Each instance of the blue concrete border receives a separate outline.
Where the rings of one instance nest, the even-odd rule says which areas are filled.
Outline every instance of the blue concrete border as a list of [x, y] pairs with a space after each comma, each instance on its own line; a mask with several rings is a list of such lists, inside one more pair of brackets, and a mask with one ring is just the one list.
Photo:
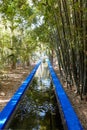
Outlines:
[[48, 63], [48, 67], [50, 71], [50, 76], [51, 74], [52, 79], [55, 89], [56, 95], [60, 104], [63, 114], [65, 122], [66, 122], [67, 128], [69, 130], [83, 130], [83, 128], [74, 110], [65, 92], [56, 74], [50, 62], [51, 61], [47, 61]]
[[36, 72], [36, 71], [38, 68], [41, 62], [39, 62], [34, 68], [28, 77], [27, 77], [19, 88], [16, 92], [11, 99], [4, 108], [0, 114], [0, 130], [3, 130], [5, 127], [7, 123], [10, 119], [10, 118], [17, 106], [21, 98], [28, 87], [31, 81], [34, 76], [34, 75]]

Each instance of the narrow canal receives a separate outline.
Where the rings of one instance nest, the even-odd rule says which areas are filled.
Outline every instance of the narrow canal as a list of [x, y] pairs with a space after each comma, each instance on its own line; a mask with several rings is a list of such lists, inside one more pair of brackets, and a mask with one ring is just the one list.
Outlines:
[[63, 130], [62, 124], [61, 123], [61, 119], [60, 117], [58, 108], [56, 98], [55, 96], [53, 86], [50, 77], [47, 65], [46, 63], [42, 63], [35, 75], [35, 76], [29, 88], [25, 94], [19, 105], [15, 115], [14, 116], [9, 126], [8, 130]]

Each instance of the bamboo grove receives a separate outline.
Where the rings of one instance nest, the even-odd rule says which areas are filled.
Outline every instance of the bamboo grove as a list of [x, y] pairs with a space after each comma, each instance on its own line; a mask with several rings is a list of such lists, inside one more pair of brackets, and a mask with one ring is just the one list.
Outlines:
[[41, 11], [42, 15], [44, 15], [45, 26], [47, 31], [48, 31], [49, 37], [48, 35], [46, 36], [50, 38], [49, 39], [49, 46], [51, 46], [51, 49], [55, 51], [58, 60], [59, 68], [61, 76], [62, 77], [67, 81], [67, 87], [68, 85], [71, 89], [73, 85], [74, 86], [76, 86], [76, 88], [77, 92], [80, 96], [82, 100], [82, 96], [87, 94], [87, 1], [85, 0], [47, 0], [37, 1], [37, 2], [33, 0], [34, 4], [38, 7], [39, 11]]
[[7, 66], [11, 65], [12, 69], [15, 69], [16, 67], [16, 62], [20, 60], [23, 65], [26, 61], [29, 65], [29, 61], [33, 51], [35, 51], [36, 45], [36, 38], [35, 40], [34, 35], [32, 36], [31, 24], [36, 22], [36, 14], [32, 7], [31, 7], [29, 2], [28, 1], [28, 0], [9, 0], [0, 0], [0, 69], [2, 69]]

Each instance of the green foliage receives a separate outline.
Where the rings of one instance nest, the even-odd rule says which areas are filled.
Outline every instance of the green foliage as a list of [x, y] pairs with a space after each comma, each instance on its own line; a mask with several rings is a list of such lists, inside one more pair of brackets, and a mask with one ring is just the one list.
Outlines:
[[[28, 35], [27, 32], [29, 32], [32, 24], [37, 22], [36, 17], [35, 9], [32, 8], [29, 4], [28, 0], [23, 0], [25, 1], [19, 0], [13, 0], [15, 1], [9, 0], [5, 0], [7, 1], [2, 0], [2, 2], [0, 4], [0, 10], [2, 23], [1, 26], [4, 25], [1, 28], [1, 32], [3, 29], [4, 26], [5, 27], [1, 38], [0, 38], [2, 50], [1, 56], [0, 54], [1, 59], [3, 59], [2, 56], [4, 56], [6, 60], [7, 57], [6, 63], [8, 60], [11, 64], [13, 61], [13, 65], [14, 63], [16, 64], [18, 58], [24, 60], [24, 61], [28, 60], [29, 56], [35, 50], [36, 42], [34, 44], [35, 39], [33, 37], [31, 40], [31, 36], [26, 36]], [[5, 46], [7, 49], [6, 51], [4, 48]]]

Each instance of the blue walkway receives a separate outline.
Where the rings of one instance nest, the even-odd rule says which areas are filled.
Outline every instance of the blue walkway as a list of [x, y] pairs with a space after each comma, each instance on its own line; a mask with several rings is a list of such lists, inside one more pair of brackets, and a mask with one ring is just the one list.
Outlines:
[[60, 104], [60, 106], [62, 110], [65, 122], [66, 125], [68, 130], [83, 130], [83, 128], [74, 110], [65, 92], [56, 74], [54, 71], [52, 66], [50, 62], [48, 60], [48, 65], [50, 72], [50, 76], [51, 74], [52, 80], [54, 85], [57, 98]]
[[36, 72], [36, 71], [38, 68], [41, 62], [39, 62], [35, 67], [30, 74], [25, 80], [22, 85], [21, 85], [17, 91], [8, 103], [5, 107], [0, 114], [0, 130], [4, 130], [4, 129], [6, 125], [10, 119], [16, 108], [21, 98], [25, 92], [29, 85], [31, 81], [34, 76], [34, 75]]

